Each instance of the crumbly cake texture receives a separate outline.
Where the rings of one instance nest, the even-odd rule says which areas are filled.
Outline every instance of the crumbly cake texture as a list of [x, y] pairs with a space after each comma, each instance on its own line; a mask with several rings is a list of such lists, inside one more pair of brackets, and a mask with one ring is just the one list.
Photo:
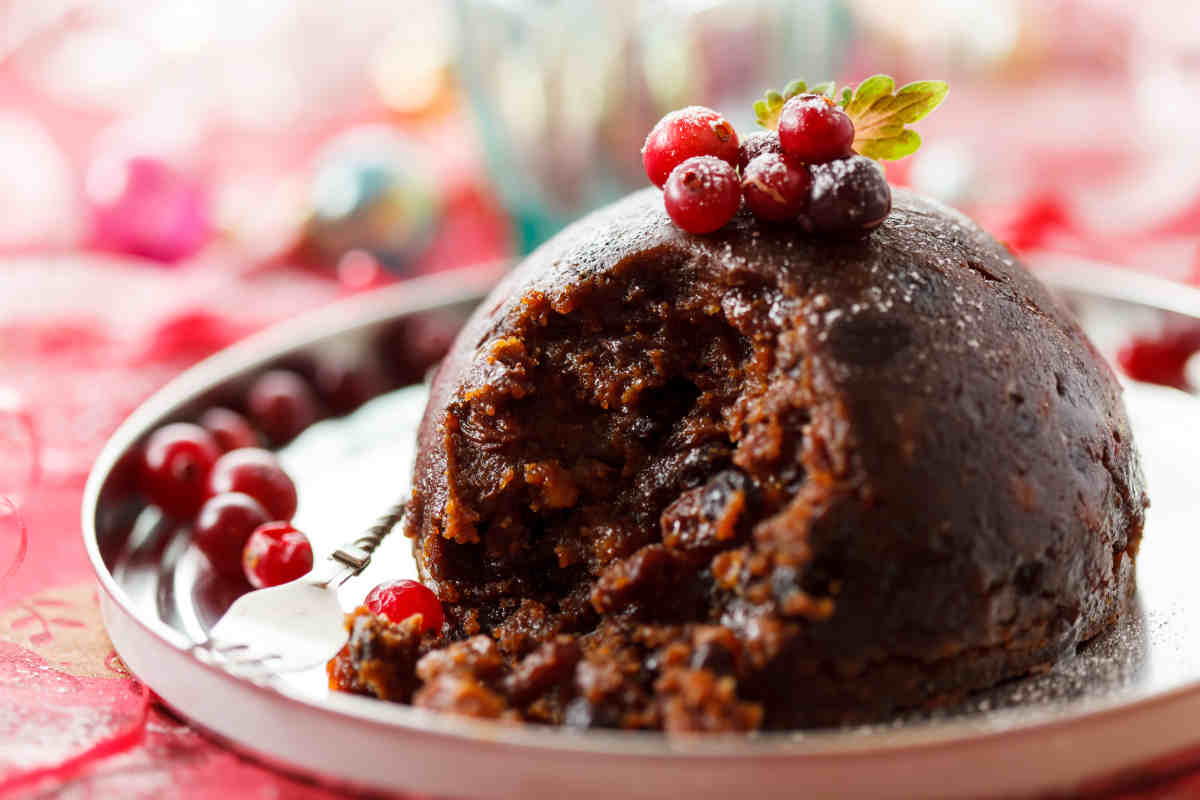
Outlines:
[[1147, 500], [1119, 384], [1076, 323], [1010, 253], [965, 216], [897, 188], [891, 215], [871, 236], [850, 241], [819, 240], [740, 214], [719, 232], [699, 238], [680, 231], [664, 214], [659, 191], [650, 188], [579, 221], [531, 255], [478, 309], [435, 376], [423, 425], [406, 524], [422, 577], [444, 603], [447, 623], [434, 635], [359, 611], [349, 617], [350, 643], [330, 665], [331, 686], [425, 707], [482, 716], [584, 727], [660, 728], [670, 731], [785, 729], [877, 719], [898, 709], [942, 701], [1040, 668], [1115, 623], [1133, 589], [1133, 567]]

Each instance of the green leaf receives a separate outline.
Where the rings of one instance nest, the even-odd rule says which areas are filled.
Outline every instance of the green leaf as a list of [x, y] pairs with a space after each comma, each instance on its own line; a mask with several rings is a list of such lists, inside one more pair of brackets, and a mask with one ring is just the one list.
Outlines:
[[939, 106], [949, 91], [948, 84], [942, 81], [923, 81], [908, 84], [900, 89], [896, 95], [897, 99], [902, 98], [908, 101], [904, 107], [901, 117], [906, 124], [914, 123], [927, 115]]
[[904, 127], [923, 118], [943, 101], [948, 91], [947, 83], [940, 81], [924, 81], [907, 84], [896, 91], [893, 78], [885, 75], [874, 75], [859, 84], [845, 108], [855, 125], [854, 149], [859, 153], [875, 159], [895, 160], [915, 152], [922, 142], [918, 134]]
[[764, 94], [763, 98], [754, 104], [755, 117], [758, 124], [771, 130], [777, 130], [779, 114], [785, 102], [784, 95], [775, 90], [767, 90]]
[[916, 131], [909, 129], [903, 129], [898, 134], [882, 138], [872, 138], [861, 143], [856, 139], [855, 148], [860, 154], [876, 160], [897, 160], [915, 152], [921, 146], [921, 138]]
[[769, 90], [754, 105], [755, 117], [759, 125], [770, 130], [777, 130], [780, 112], [786, 101], [802, 93], [822, 94], [838, 102], [855, 124], [854, 149], [861, 154], [877, 159], [899, 159], [914, 152], [920, 145], [920, 136], [904, 127], [925, 117], [943, 101], [948, 91], [948, 85], [942, 81], [921, 81], [908, 84], [897, 90], [893, 78], [880, 74], [865, 79], [853, 90], [846, 86], [839, 91], [835, 82], [829, 81], [809, 86], [802, 80], [793, 80], [784, 87], [783, 91]]
[[754, 107], [756, 121], [761, 126], [770, 130], [777, 130], [779, 114], [785, 101], [808, 90], [803, 80], [793, 80], [787, 84], [782, 92], [772, 89], [765, 91], [762, 99], [755, 102]]
[[806, 91], [806, 83], [802, 80], [792, 80], [784, 89], [782, 93], [785, 99], [789, 99]]
[[836, 84], [832, 81], [828, 81], [809, 87], [808, 92], [815, 94], [822, 94], [832, 98], [835, 96], [836, 90]]
[[878, 100], [892, 94], [894, 87], [894, 81], [890, 76], [879, 74], [866, 79], [855, 89], [853, 98], [845, 110], [852, 118], [859, 116]]
[[770, 113], [767, 103], [763, 100], [759, 100], [754, 103], [753, 108], [757, 122], [767, 128], [766, 120]]

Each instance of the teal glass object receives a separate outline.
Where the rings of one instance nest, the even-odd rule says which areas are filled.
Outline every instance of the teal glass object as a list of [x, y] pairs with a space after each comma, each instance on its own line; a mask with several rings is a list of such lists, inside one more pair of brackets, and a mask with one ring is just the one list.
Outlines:
[[460, 68], [479, 126], [491, 174], [513, 217], [522, 251], [528, 251], [570, 221], [647, 183], [640, 160], [640, 147], [653, 124], [666, 112], [690, 104], [708, 105], [724, 113], [742, 134], [755, 130], [751, 103], [767, 88], [778, 88], [797, 76], [813, 82], [836, 77], [851, 39], [850, 13], [839, 0], [747, 0], [743, 2], [669, 0], [458, 0]]

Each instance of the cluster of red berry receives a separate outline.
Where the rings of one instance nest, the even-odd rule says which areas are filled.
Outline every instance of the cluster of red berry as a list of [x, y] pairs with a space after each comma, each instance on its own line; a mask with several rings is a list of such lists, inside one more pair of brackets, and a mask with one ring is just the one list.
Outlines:
[[851, 118], [826, 95], [808, 93], [789, 98], [780, 112], [777, 131], [754, 133], [741, 141], [730, 123], [716, 111], [695, 105], [666, 114], [652, 129], [641, 152], [648, 179], [664, 190], [665, 208], [674, 222], [688, 232], [702, 234], [718, 230], [734, 216], [743, 201], [756, 218], [773, 222], [791, 222], [811, 233], [840, 236], [866, 232], [879, 225], [891, 210], [891, 192], [882, 171], [873, 160], [853, 153], [855, 129]]
[[141, 486], [143, 493], [164, 512], [176, 518], [191, 519], [193, 541], [218, 574], [232, 578], [244, 577], [255, 589], [287, 582], [308, 573], [313, 564], [313, 549], [305, 536], [289, 524], [299, 503], [295, 486], [273, 453], [257, 446], [257, 435], [243, 416], [230, 410], [219, 408], [208, 411], [202, 418], [207, 427], [190, 423], [171, 423], [152, 433], [143, 451]]
[[[266, 372], [252, 384], [244, 403], [253, 421], [235, 411], [217, 406], [202, 413], [198, 424], [180, 422], [166, 425], [151, 434], [142, 452], [138, 486], [147, 499], [172, 518], [192, 521], [192, 540], [218, 574], [233, 579], [244, 579], [255, 588], [279, 585], [304, 576], [314, 565], [313, 549], [306, 536], [290, 524], [299, 503], [295, 485], [273, 452], [261, 447], [261, 438], [281, 446], [318, 419], [321, 405], [335, 412], [348, 412], [373, 395], [377, 382], [352, 367], [334, 370], [326, 364], [316, 371], [316, 383], [321, 389], [321, 403], [303, 376], [293, 371], [279, 369]], [[416, 581], [404, 580], [382, 583], [369, 593], [364, 604], [374, 613], [396, 622], [421, 613], [423, 630], [438, 632], [443, 624], [442, 606], [432, 591]]]
[[[298, 503], [296, 487], [272, 452], [261, 447], [262, 440], [281, 446], [317, 420], [321, 403], [305, 378], [293, 370], [273, 369], [259, 376], [246, 394], [245, 405], [251, 419], [233, 410], [216, 406], [203, 412], [198, 423], [172, 423], [152, 433], [142, 452], [140, 487], [144, 495], [165, 513], [177, 519], [192, 521], [193, 540], [218, 574], [235, 579], [243, 577], [255, 588], [276, 585], [298, 578], [310, 570], [314, 561], [311, 543], [290, 524]], [[327, 365], [315, 370], [326, 404], [338, 411], [339, 389], [356, 382], [354, 369], [342, 369], [333, 377]]]

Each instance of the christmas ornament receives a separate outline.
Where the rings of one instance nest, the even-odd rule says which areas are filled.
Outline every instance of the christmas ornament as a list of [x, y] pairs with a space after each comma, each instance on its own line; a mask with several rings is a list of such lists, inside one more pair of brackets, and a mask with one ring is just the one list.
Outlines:
[[404, 272], [411, 261], [429, 242], [440, 213], [440, 199], [434, 178], [424, 166], [424, 156], [416, 146], [391, 128], [372, 126], [349, 131], [332, 141], [318, 159], [310, 194], [311, 211], [305, 229], [304, 252], [333, 266], [350, 250], [366, 251], [391, 271]]
[[94, 244], [99, 248], [139, 256], [166, 263], [177, 262], [197, 252], [209, 239], [213, 230], [206, 187], [197, 180], [162, 159], [147, 155], [125, 155], [109, 154], [98, 159], [88, 171], [86, 191], [92, 214]]

